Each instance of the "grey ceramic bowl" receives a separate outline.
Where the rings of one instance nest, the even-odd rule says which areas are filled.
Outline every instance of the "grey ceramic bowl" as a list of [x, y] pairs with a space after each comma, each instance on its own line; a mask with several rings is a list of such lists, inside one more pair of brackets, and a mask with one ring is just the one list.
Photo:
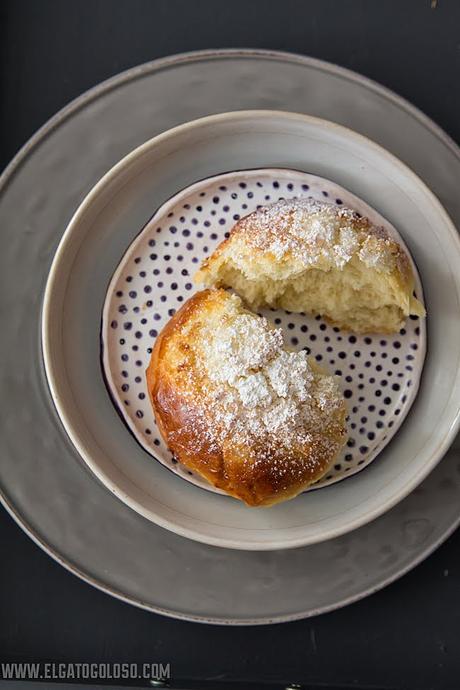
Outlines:
[[[251, 111], [212, 116], [172, 129], [136, 149], [111, 170], [88, 195], [69, 224], [53, 261], [45, 295], [42, 326], [43, 350], [47, 376], [56, 407], [69, 436], [87, 465], [112, 492], [147, 518], [182, 535], [215, 545], [247, 549], [280, 549], [314, 543], [346, 533], [384, 513], [416, 487], [441, 458], [455, 434], [459, 422], [460, 393], [458, 352], [450, 346], [460, 340], [460, 279], [458, 273], [460, 244], [454, 227], [434, 195], [406, 166], [374, 143], [338, 125], [302, 115], [263, 111]], [[124, 251], [158, 206], [179, 190], [200, 179], [227, 171], [259, 167], [284, 167], [307, 171], [336, 181], [373, 206], [399, 230], [410, 249], [421, 274], [429, 316], [428, 325], [429, 350], [419, 395], [402, 429], [376, 463], [352, 479], [267, 510], [251, 510], [227, 498], [202, 491], [171, 474], [138, 446], [118, 417], [108, 395], [101, 373], [99, 354], [99, 332], [102, 305], [109, 280]]]

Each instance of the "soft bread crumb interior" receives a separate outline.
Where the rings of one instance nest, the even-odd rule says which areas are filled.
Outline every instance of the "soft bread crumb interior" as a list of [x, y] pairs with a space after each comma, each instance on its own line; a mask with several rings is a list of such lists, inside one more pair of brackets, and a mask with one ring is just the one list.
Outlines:
[[288, 311], [323, 315], [338, 326], [360, 333], [375, 332], [389, 333], [398, 331], [403, 326], [405, 318], [409, 313], [424, 316], [424, 308], [418, 300], [403, 293], [396, 279], [391, 273], [379, 272], [369, 268], [355, 257], [341, 270], [332, 270], [325, 271], [315, 268], [307, 269], [295, 276], [283, 279], [274, 279], [262, 273], [258, 276], [256, 265], [251, 265], [251, 280], [228, 257], [220, 265], [217, 271], [211, 271], [210, 282], [215, 285], [232, 288], [254, 308], [265, 306], [284, 309]]

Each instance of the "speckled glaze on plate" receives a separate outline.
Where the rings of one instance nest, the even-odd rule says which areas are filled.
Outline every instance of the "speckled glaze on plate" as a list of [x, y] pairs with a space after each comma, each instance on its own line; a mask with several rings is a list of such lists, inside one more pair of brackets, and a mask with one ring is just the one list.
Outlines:
[[[193, 284], [193, 277], [201, 261], [212, 253], [237, 220], [260, 206], [282, 198], [309, 197], [347, 206], [368, 217], [404, 246], [402, 238], [388, 222], [361, 200], [343, 188], [324, 178], [292, 170], [266, 169], [228, 173], [200, 181], [180, 192], [161, 206], [125, 253], [111, 280], [104, 303], [101, 338], [104, 375], [113, 400], [128, 427], [145, 450], [164, 465], [184, 479], [215, 493], [224, 493], [178, 462], [170, 452], [158, 431], [147, 391], [145, 373], [156, 337], [179, 307], [200, 287]], [[370, 464], [396, 433], [416, 396], [425, 354], [425, 320], [414, 317], [407, 320], [400, 333], [393, 336], [363, 336], [342, 332], [318, 317], [289, 313], [282, 310], [264, 310], [263, 314], [283, 331], [286, 344], [296, 350], [306, 349], [316, 361], [340, 378], [349, 409], [349, 438], [347, 445], [330, 470], [311, 490], [332, 484], [358, 472]], [[412, 261], [417, 297], [422, 299], [420, 278]]]
[[[335, 540], [290, 551], [268, 554], [218, 549], [184, 539], [151, 524], [108, 493], [85, 468], [60, 425], [44, 379], [38, 338], [41, 300], [49, 266], [58, 241], [75, 208], [101, 175], [125, 154], [150, 137], [177, 124], [215, 112], [259, 107], [284, 108], [332, 119], [374, 139], [407, 163], [426, 181], [458, 224], [460, 220], [458, 189], [460, 154], [458, 147], [427, 117], [390, 91], [355, 73], [311, 58], [267, 51], [212, 51], [176, 56], [137, 67], [84, 94], [45, 125], [20, 152], [0, 179], [0, 215], [3, 244], [0, 260], [4, 287], [1, 299], [8, 298], [8, 327], [1, 336], [2, 383], [8, 386], [8, 401], [0, 417], [0, 447], [2, 458], [0, 489], [3, 505], [36, 543], [72, 573], [115, 597], [161, 614], [193, 621], [226, 624], [264, 624], [303, 618], [341, 607], [380, 589], [418, 564], [452, 533], [460, 522], [460, 441], [456, 441], [436, 469], [409, 496], [383, 516], [356, 531]], [[141, 228], [149, 218], [147, 209], [133, 220]], [[87, 156], [81, 157], [81, 141], [86, 143]], [[158, 96], [167, 88], [168, 99]]]

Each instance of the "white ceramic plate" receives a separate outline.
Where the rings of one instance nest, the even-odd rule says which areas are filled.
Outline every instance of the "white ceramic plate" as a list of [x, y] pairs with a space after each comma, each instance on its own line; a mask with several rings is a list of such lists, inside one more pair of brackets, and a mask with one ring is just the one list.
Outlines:
[[[157, 429], [146, 386], [145, 373], [155, 339], [178, 307], [196, 291], [192, 278], [199, 264], [224, 239], [235, 222], [261, 205], [280, 199], [307, 196], [347, 206], [370, 218], [377, 227], [384, 226], [388, 233], [404, 245], [396, 230], [373, 209], [343, 188], [324, 178], [290, 170], [267, 169], [230, 173], [203, 180], [185, 189], [161, 206], [124, 255], [109, 285], [103, 312], [102, 337], [104, 374], [114, 403], [131, 431], [144, 448], [167, 467], [186, 480], [216, 493], [224, 493], [178, 462], [169, 451]], [[425, 355], [425, 320], [412, 317], [397, 336], [359, 336], [341, 332], [320, 318], [267, 309], [263, 314], [282, 329], [287, 344], [297, 350], [307, 349], [317, 361], [339, 376], [349, 407], [349, 439], [347, 445], [328, 474], [312, 488], [319, 488], [336, 482], [361, 470], [374, 460], [400, 427], [416, 395]], [[420, 281], [413, 261], [417, 298], [422, 298]]]
[[[430, 471], [446, 450], [457, 428], [460, 396], [457, 343], [460, 337], [458, 318], [460, 288], [458, 270], [460, 258], [459, 241], [454, 227], [433, 194], [406, 166], [371, 141], [332, 123], [302, 115], [275, 112], [251, 111], [207, 117], [161, 134], [127, 156], [96, 185], [75, 214], [58, 248], [47, 285], [43, 310], [43, 353], [50, 389], [65, 428], [84, 461], [109, 489], [142, 515], [182, 535], [216, 545], [246, 549], [279, 549], [309, 544], [343, 534], [377, 517], [407, 495]], [[118, 259], [151, 214], [171, 196], [196, 181], [227, 171], [252, 168], [285, 167], [303, 170], [336, 181], [367, 202], [397, 227], [410, 249], [423, 278], [430, 327], [428, 360], [436, 358], [426, 370], [416, 402], [397, 436], [375, 463], [352, 479], [311, 493], [268, 510], [255, 510], [182, 481], [143, 451], [113, 410], [103, 387], [95, 384], [95, 353], [100, 333], [85, 328], [102, 309], [106, 291]]]

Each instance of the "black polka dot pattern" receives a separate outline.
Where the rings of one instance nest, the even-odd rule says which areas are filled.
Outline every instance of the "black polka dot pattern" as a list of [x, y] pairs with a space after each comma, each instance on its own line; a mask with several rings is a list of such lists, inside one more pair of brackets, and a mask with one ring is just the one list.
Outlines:
[[[104, 307], [102, 331], [103, 339], [103, 362], [105, 377], [113, 399], [130, 429], [146, 450], [175, 473], [208, 490], [217, 491], [174, 459], [158, 433], [147, 390], [145, 376], [155, 338], [173, 314], [196, 290], [192, 279], [200, 263], [228, 234], [235, 221], [260, 206], [284, 198], [312, 196], [339, 205], [353, 205], [343, 188], [310, 175], [280, 170], [275, 178], [273, 171], [252, 171], [221, 176], [195, 185], [194, 191], [186, 190], [165, 204], [136, 238], [126, 253], [110, 284]], [[345, 448], [328, 473], [314, 488], [333, 483], [362, 469], [375, 458], [397, 430], [414, 399], [425, 351], [425, 326], [418, 318], [409, 318], [400, 333], [393, 336], [366, 335], [362, 336], [342, 332], [320, 318], [271, 310], [262, 314], [283, 330], [286, 344], [296, 350], [305, 350], [339, 379], [348, 407], [349, 440]]]

